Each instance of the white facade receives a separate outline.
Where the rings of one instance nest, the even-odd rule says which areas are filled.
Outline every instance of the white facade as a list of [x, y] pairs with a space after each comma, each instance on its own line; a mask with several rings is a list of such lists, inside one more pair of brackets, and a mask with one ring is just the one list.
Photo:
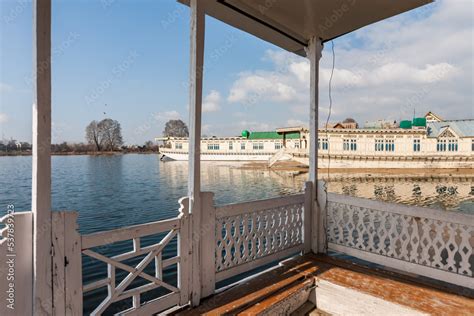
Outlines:
[[[336, 168], [348, 168], [352, 167], [381, 168], [385, 167], [392, 168], [474, 168], [474, 137], [458, 135], [452, 128], [448, 127], [439, 131], [439, 135], [435, 137], [424, 128], [418, 129], [323, 129], [319, 130], [318, 148], [321, 168], [329, 164], [327, 157], [334, 158], [330, 166]], [[308, 143], [309, 135], [308, 131], [302, 131], [298, 139], [288, 139], [284, 141], [280, 139], [249, 139], [242, 137], [203, 138], [201, 142], [201, 160], [229, 161], [267, 161], [277, 153], [284, 151], [279, 160], [285, 160], [294, 159], [304, 164], [308, 163]], [[175, 160], [188, 160], [188, 138], [160, 138], [156, 140], [164, 141], [165, 146], [160, 148], [160, 152], [163, 156]]]

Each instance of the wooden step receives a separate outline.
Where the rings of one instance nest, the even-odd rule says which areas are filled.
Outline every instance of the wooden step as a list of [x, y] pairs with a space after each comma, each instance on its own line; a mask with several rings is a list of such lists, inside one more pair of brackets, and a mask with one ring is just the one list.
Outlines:
[[257, 303], [251, 307], [238, 314], [239, 316], [256, 315], [289, 315], [295, 311], [305, 303], [308, 299], [310, 292], [314, 286], [315, 282], [315, 278], [308, 278], [303, 280], [299, 280], [275, 293], [271, 296]]
[[[314, 282], [314, 272], [315, 274], [319, 267], [310, 260], [301, 260], [288, 265], [281, 266], [246, 282], [220, 293], [203, 300], [200, 306], [180, 312], [178, 315], [220, 315], [227, 314], [236, 315], [275, 295], [280, 294], [286, 290], [303, 283], [307, 286], [309, 284]], [[310, 283], [303, 282], [309, 280]]]

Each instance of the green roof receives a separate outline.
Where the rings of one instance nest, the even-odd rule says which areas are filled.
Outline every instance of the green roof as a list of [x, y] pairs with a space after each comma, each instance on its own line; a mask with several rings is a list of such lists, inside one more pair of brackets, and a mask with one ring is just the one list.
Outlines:
[[[283, 133], [280, 134], [274, 131], [269, 131], [271, 132], [251, 132], [249, 137], [248, 138], [249, 140], [264, 139], [283, 139]], [[286, 139], [296, 139], [300, 138], [300, 133], [298, 132], [289, 132], [291, 133], [286, 133]]]

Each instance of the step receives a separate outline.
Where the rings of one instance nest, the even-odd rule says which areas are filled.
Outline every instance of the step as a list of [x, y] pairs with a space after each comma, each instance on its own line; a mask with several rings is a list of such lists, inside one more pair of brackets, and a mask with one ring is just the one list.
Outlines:
[[308, 301], [309, 295], [315, 283], [314, 277], [302, 280], [298, 280], [269, 297], [257, 303], [238, 314], [239, 316], [254, 315], [289, 315], [297, 310]]

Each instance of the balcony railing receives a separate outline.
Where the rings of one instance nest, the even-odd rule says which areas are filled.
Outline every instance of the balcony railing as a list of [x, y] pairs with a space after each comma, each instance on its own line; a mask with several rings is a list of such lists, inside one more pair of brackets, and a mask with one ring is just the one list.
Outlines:
[[[180, 199], [179, 216], [170, 219], [81, 236], [77, 231], [76, 212], [53, 212], [53, 272], [54, 308], [57, 314], [82, 315], [84, 299], [95, 297], [94, 306], [90, 309], [93, 315], [108, 313], [113, 305], [113, 312], [151, 314], [214, 294], [218, 283], [242, 276], [242, 274], [299, 253], [307, 253], [314, 249], [315, 237], [326, 239], [329, 249], [381, 265], [467, 287], [473, 289], [473, 262], [474, 218], [470, 215], [376, 201], [329, 193], [319, 192], [319, 210], [314, 209], [311, 183], [306, 183], [305, 193], [264, 200], [215, 207], [212, 193], [201, 193], [201, 224], [196, 230], [196, 220], [190, 212], [188, 198]], [[7, 238], [12, 219], [17, 232], [16, 245], [21, 254], [16, 259], [16, 294], [27, 297], [32, 285], [32, 235], [24, 234], [32, 229], [32, 212], [3, 217], [1, 221], [5, 226], [0, 244], [0, 253], [6, 257], [12, 253]], [[84, 260], [92, 260], [106, 267], [106, 274], [83, 284]], [[1, 300], [8, 299], [8, 286], [1, 281]], [[14, 311], [31, 310], [31, 300], [23, 299], [24, 304]], [[4, 260], [0, 267], [5, 278], [10, 268]], [[314, 227], [315, 217], [326, 219], [326, 223]], [[170, 280], [166, 273], [171, 268], [176, 279]], [[8, 311], [3, 303], [0, 315], [8, 315]], [[113, 246], [127, 241], [132, 247]], [[96, 295], [101, 288], [104, 296]], [[174, 248], [171, 255], [166, 249]]]
[[467, 287], [474, 288], [473, 269], [472, 263], [474, 259], [473, 251], [474, 241], [474, 216], [460, 213], [448, 212], [439, 210], [371, 200], [336, 194], [329, 193], [327, 205], [327, 236], [329, 249], [382, 265]]

